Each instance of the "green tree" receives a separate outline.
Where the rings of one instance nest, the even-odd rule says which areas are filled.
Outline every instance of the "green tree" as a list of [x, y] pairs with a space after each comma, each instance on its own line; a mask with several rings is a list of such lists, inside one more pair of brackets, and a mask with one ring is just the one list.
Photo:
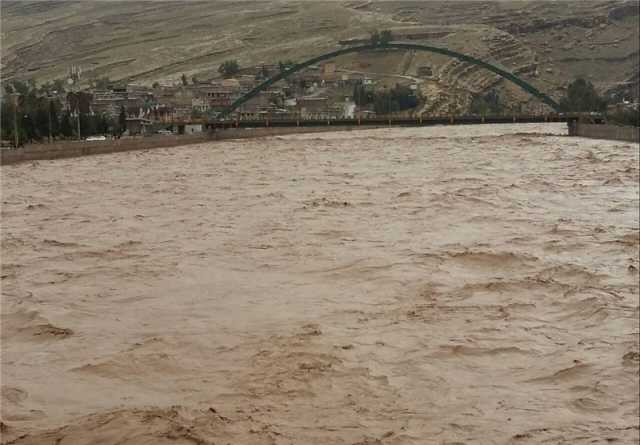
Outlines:
[[418, 105], [418, 99], [413, 91], [409, 87], [396, 84], [394, 88], [375, 92], [373, 95], [372, 100], [376, 113], [381, 114], [387, 114], [392, 112], [401, 111], [414, 108]]
[[574, 112], [601, 112], [606, 110], [606, 102], [596, 91], [592, 83], [582, 78], [578, 78], [568, 85], [566, 96], [561, 100], [560, 105], [565, 111]]
[[289, 69], [295, 65], [295, 64], [291, 59], [284, 61], [279, 61], [278, 64], [280, 72], [284, 72], [284, 71]]
[[52, 136], [55, 137], [60, 133], [59, 113], [60, 105], [57, 100], [50, 100], [49, 103], [48, 111], [51, 122], [52, 129], [51, 130]]
[[34, 116], [35, 138], [39, 140], [48, 138], [49, 132], [49, 109], [48, 104], [46, 100], [42, 100], [35, 111]]
[[392, 97], [392, 101], [396, 103], [399, 111], [415, 108], [418, 104], [418, 99], [415, 94], [413, 90], [409, 87], [396, 84], [391, 93]]
[[126, 129], [126, 112], [124, 106], [121, 105], [120, 110], [119, 117], [118, 115], [119, 134], [121, 135]]
[[257, 77], [260, 79], [265, 79], [269, 78], [269, 71], [264, 64], [261, 68], [259, 73]]
[[106, 90], [111, 89], [113, 83], [108, 77], [104, 76], [102, 77], [101, 77], [91, 81], [92, 86], [96, 89], [102, 90]]
[[203, 112], [197, 108], [193, 107], [191, 111], [191, 118], [195, 118], [194, 119], [203, 117]]
[[72, 136], [73, 132], [73, 128], [72, 126], [70, 113], [68, 111], [63, 114], [63, 115], [61, 119], [60, 126], [60, 133], [63, 137], [68, 138]]
[[183, 86], [187, 86], [188, 84], [187, 76], [183, 73], [181, 76], [181, 79]]
[[152, 86], [153, 89], [159, 89], [160, 87], [159, 81], [158, 83], [157, 81], [153, 83]]
[[81, 138], [85, 138], [95, 134], [95, 117], [89, 114], [81, 113], [80, 116], [80, 124]]
[[497, 115], [502, 113], [504, 108], [500, 101], [499, 95], [496, 90], [491, 90], [484, 95], [478, 95], [473, 98], [470, 107], [470, 111], [472, 114], [483, 115], [488, 115], [490, 114]]
[[19, 117], [20, 126], [20, 130], [24, 132], [25, 140], [30, 141], [30, 142], [37, 138], [36, 128], [33, 117], [27, 113], [23, 113], [20, 120]]
[[4, 140], [8, 140], [15, 141], [14, 124], [14, 114], [16, 113], [16, 109], [14, 105], [14, 99], [12, 96], [9, 100], [5, 100], [8, 98], [3, 98], [1, 105], [0, 116], [0, 120], [1, 138]]
[[612, 123], [621, 125], [640, 126], [640, 108], [629, 108], [627, 109], [618, 109], [610, 113], [607, 113], [607, 121]]
[[391, 42], [393, 39], [393, 35], [391, 31], [389, 30], [384, 30], [380, 32], [379, 37], [379, 43], [384, 44]]
[[381, 39], [380, 32], [377, 30], [375, 30], [370, 33], [370, 43], [374, 45], [378, 45], [380, 42], [380, 37]]
[[[15, 129], [14, 114], [16, 118], [19, 137], [23, 140], [39, 140], [48, 139], [50, 130], [53, 137], [59, 133], [58, 110], [62, 107], [57, 99], [50, 95], [55, 84], [48, 82], [38, 88], [34, 82], [21, 82], [17, 81], [10, 84], [4, 84], [5, 91], [14, 92], [19, 96], [8, 95], [2, 99], [2, 137], [13, 140], [15, 136]], [[17, 109], [15, 104], [17, 98]]]
[[353, 99], [357, 106], [364, 106], [372, 103], [374, 99], [374, 95], [371, 89], [367, 87], [361, 82], [354, 85], [353, 95]]
[[228, 78], [232, 77], [239, 72], [239, 66], [238, 61], [234, 59], [225, 61], [220, 65], [218, 69], [219, 73], [223, 75], [223, 77]]
[[58, 93], [64, 93], [65, 91], [66, 86], [65, 85], [65, 81], [62, 79], [57, 79], [53, 81], [53, 91], [57, 92]]

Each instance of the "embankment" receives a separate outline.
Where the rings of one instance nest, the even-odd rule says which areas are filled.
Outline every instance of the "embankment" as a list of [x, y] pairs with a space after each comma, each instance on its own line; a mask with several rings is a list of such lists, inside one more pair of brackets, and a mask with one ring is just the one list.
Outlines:
[[66, 158], [138, 150], [186, 145], [218, 140], [251, 138], [300, 133], [307, 133], [346, 130], [351, 130], [355, 127], [329, 126], [327, 127], [262, 128], [248, 129], [228, 129], [215, 132], [206, 132], [194, 135], [183, 135], [165, 136], [157, 135], [145, 137], [124, 138], [110, 141], [67, 141], [48, 144], [31, 144], [15, 149], [1, 149], [0, 165], [6, 165], [29, 161]]
[[630, 142], [640, 142], [639, 127], [595, 124], [588, 124], [577, 122], [569, 126], [569, 135], [583, 137], [599, 139], [616, 140]]

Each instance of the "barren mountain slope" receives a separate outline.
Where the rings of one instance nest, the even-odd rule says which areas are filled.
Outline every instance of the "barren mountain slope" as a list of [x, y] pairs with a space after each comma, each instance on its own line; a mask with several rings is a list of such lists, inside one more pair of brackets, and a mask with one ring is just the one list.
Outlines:
[[[555, 2], [308, 2], [273, 1], [269, 2], [204, 2], [110, 1], [48, 2], [2, 1], [2, 79], [33, 78], [39, 81], [65, 77], [71, 64], [81, 65], [86, 80], [100, 75], [146, 83], [177, 80], [182, 73], [205, 77], [215, 75], [217, 66], [225, 59], [237, 58], [243, 66], [288, 59], [301, 60], [337, 47], [340, 40], [365, 37], [372, 29], [390, 28], [404, 40], [411, 39], [449, 47], [501, 64], [527, 78], [552, 95], [560, 95], [562, 86], [577, 75], [585, 75], [604, 91], [638, 74], [638, 2], [595, 1]], [[403, 75], [416, 75], [417, 67], [424, 64], [433, 65], [438, 83], [436, 90], [446, 93], [445, 87], [456, 87], [463, 91], [476, 92], [492, 87], [498, 79], [479, 69], [427, 54], [409, 55], [405, 57], [360, 55], [338, 60], [338, 65], [354, 65], [365, 71], [390, 72]], [[506, 92], [524, 101], [518, 91]]]

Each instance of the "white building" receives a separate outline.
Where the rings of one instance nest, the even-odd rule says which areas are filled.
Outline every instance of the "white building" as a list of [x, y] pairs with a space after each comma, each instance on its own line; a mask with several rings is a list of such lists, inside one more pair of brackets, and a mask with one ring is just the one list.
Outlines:
[[347, 119], [351, 119], [355, 118], [355, 116], [356, 104], [350, 98], [346, 98], [346, 99], [343, 105], [343, 117]]

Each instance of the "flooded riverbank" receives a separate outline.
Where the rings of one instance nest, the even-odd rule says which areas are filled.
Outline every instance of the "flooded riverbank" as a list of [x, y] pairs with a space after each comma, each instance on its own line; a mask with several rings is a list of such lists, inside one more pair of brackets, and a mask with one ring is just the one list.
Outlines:
[[386, 444], [463, 443], [632, 443], [638, 440], [638, 267], [638, 145], [566, 137], [564, 123], [376, 130], [283, 136], [2, 166], [2, 405], [3, 441], [19, 443], [76, 443]]

